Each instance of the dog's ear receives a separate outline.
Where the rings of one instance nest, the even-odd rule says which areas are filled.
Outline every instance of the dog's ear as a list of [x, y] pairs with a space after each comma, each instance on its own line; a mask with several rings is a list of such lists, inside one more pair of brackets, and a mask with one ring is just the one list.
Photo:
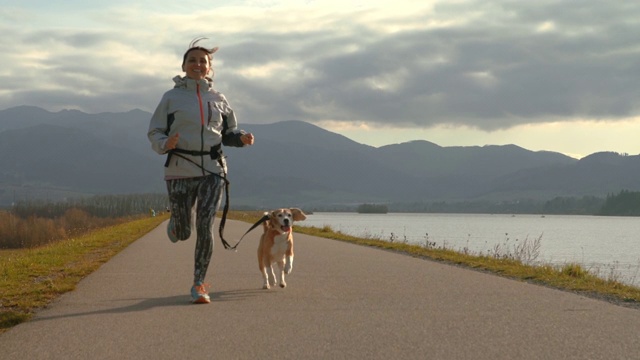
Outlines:
[[263, 217], [263, 225], [270, 227], [272, 226], [272, 220], [274, 216], [274, 213], [271, 211], [267, 212], [264, 212]]
[[290, 210], [292, 213], [294, 222], [295, 221], [301, 221], [306, 219], [306, 216], [302, 210], [298, 208], [291, 208]]
[[265, 223], [270, 224], [273, 219], [274, 215], [273, 211], [266, 211], [265, 210], [264, 215], [267, 219], [266, 221], [265, 219]]

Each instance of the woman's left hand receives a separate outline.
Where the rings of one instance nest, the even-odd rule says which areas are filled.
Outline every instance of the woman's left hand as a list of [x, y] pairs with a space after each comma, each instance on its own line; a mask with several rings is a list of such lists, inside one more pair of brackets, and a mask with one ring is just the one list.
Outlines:
[[245, 134], [243, 134], [240, 138], [240, 139], [244, 145], [253, 145], [254, 143], [254, 138], [253, 134], [249, 133]]

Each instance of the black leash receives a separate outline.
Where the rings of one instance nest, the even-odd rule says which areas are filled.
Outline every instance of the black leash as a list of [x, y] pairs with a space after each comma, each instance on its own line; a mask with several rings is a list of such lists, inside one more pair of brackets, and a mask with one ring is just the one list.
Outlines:
[[[269, 216], [270, 215], [266, 214], [261, 218], [248, 229], [240, 239], [233, 247], [229, 247], [225, 246], [225, 249], [230, 250], [237, 251], [237, 247], [242, 241], [245, 236], [259, 225], [269, 219]], [[220, 223], [220, 228], [219, 228], [221, 240], [222, 238], [222, 233], [226, 219], [223, 212], [223, 218]], [[222, 244], [226, 243], [225, 239]]]
[[219, 235], [225, 249], [230, 250], [235, 250], [235, 246], [231, 247], [229, 243], [225, 240], [223, 234], [226, 221], [227, 215], [229, 208], [229, 188], [230, 182], [227, 180], [226, 175], [221, 177], [225, 183], [225, 204], [223, 210], [223, 214], [220, 222], [219, 229]]
[[[169, 164], [171, 156], [174, 155], [190, 162], [199, 167], [203, 170], [213, 175], [219, 176], [225, 182], [225, 203], [219, 227], [219, 235], [224, 248], [227, 250], [237, 251], [237, 247], [246, 235], [260, 224], [270, 219], [267, 213], [247, 231], [233, 247], [226, 240], [223, 235], [230, 204], [230, 195], [229, 191], [230, 183], [224, 170], [225, 168], [222, 160], [223, 156], [221, 148], [219, 145], [213, 148], [208, 152], [191, 151], [179, 149], [174, 149], [169, 152], [165, 165], [166, 168]], [[185, 156], [179, 155], [182, 153], [196, 156], [201, 155], [210, 155], [212, 159], [216, 159], [218, 163], [223, 171], [223, 174], [218, 174], [205, 169], [200, 165]]]
[[[222, 217], [220, 221], [219, 230], [219, 235], [225, 249], [228, 250], [237, 251], [237, 247], [242, 241], [245, 236], [259, 225], [269, 219], [269, 214], [265, 213], [262, 218], [261, 218], [248, 229], [234, 246], [232, 246], [225, 240], [223, 235], [230, 203], [229, 187], [230, 183], [226, 177], [226, 173], [224, 173], [224, 176], [221, 176], [225, 183], [225, 204], [223, 209], [223, 213]], [[218, 160], [221, 167], [224, 169], [221, 158], [218, 159]]]

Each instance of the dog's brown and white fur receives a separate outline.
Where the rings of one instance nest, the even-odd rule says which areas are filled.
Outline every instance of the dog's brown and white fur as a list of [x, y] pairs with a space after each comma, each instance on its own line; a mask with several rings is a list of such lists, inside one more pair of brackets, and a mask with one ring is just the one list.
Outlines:
[[[292, 270], [294, 254], [293, 249], [293, 225], [294, 221], [301, 221], [306, 219], [306, 215], [299, 208], [292, 208], [290, 209], [278, 209], [264, 214], [269, 215], [269, 219], [263, 222], [264, 233], [261, 236], [257, 254], [259, 267], [263, 277], [263, 288], [267, 289], [278, 284], [282, 288], [286, 287], [285, 274], [289, 274]], [[278, 267], [279, 279], [276, 281], [273, 265], [276, 263]]]

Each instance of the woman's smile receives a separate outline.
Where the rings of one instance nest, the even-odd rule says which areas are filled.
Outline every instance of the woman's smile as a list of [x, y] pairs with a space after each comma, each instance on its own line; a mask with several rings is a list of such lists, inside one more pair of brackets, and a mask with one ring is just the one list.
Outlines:
[[188, 57], [186, 61], [185, 70], [187, 77], [198, 80], [200, 79], [204, 79], [210, 71], [211, 67], [209, 60], [208, 54], [201, 50], [196, 49], [190, 52]]

